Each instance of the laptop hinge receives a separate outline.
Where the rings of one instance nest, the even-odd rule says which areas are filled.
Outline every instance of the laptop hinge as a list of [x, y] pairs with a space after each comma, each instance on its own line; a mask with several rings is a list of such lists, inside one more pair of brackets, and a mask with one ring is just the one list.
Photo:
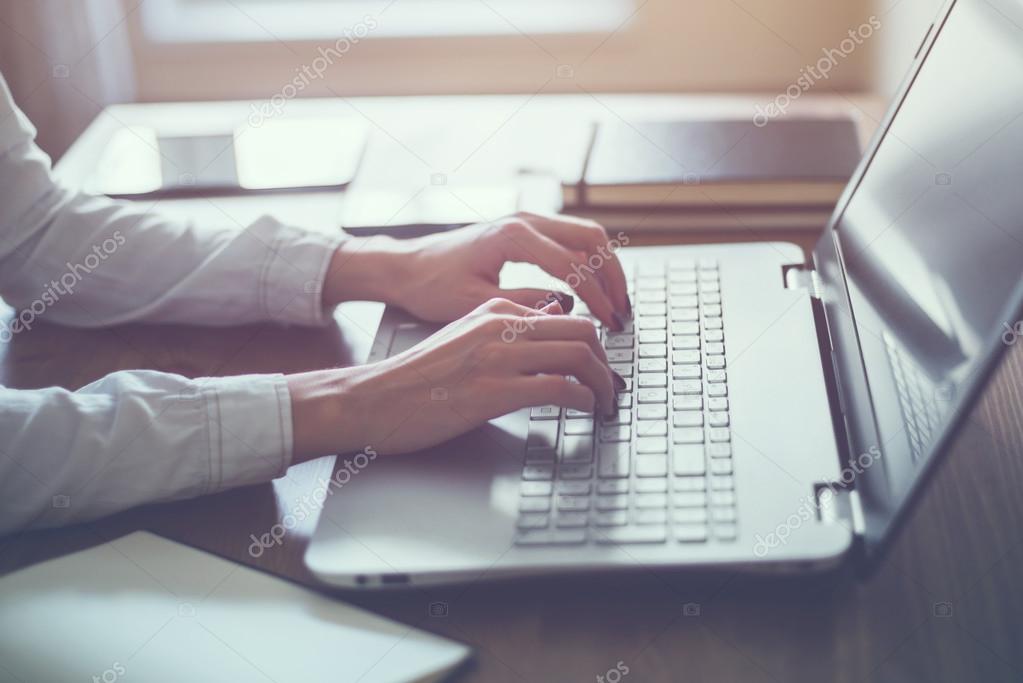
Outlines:
[[820, 300], [820, 289], [819, 277], [814, 269], [804, 264], [791, 264], [782, 267], [784, 284], [787, 289], [804, 289], [815, 299]]
[[830, 482], [818, 482], [814, 486], [817, 513], [819, 521], [826, 523], [844, 523], [849, 525], [854, 535], [861, 538], [864, 533], [865, 526], [861, 500], [857, 490], [843, 484]]

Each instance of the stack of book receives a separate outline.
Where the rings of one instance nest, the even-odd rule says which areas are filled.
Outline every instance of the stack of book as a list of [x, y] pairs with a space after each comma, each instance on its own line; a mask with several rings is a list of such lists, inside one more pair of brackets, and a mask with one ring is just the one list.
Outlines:
[[861, 157], [854, 121], [847, 119], [782, 119], [759, 126], [750, 121], [603, 122], [595, 126], [589, 152], [576, 173], [561, 178], [563, 212], [592, 218], [612, 230], [703, 230], [822, 229]]

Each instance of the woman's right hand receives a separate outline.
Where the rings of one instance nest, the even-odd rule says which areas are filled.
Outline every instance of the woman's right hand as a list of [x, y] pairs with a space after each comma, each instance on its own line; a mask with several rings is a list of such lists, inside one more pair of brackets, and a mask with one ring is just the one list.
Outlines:
[[593, 324], [585, 318], [564, 316], [558, 302], [539, 311], [502, 299], [491, 300], [412, 348], [378, 363], [287, 377], [292, 399], [295, 462], [330, 453], [347, 453], [369, 448], [380, 454], [410, 452], [441, 443], [501, 415], [524, 407], [550, 404], [587, 411], [611, 412], [615, 407], [616, 382]]

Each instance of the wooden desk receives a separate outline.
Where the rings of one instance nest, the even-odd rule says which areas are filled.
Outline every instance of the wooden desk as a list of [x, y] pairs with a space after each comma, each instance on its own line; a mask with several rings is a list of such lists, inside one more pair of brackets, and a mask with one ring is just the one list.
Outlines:
[[[498, 583], [477, 582], [450, 588], [342, 596], [377, 613], [472, 644], [478, 654], [473, 665], [455, 677], [460, 681], [586, 681], [604, 675], [621, 661], [631, 681], [1018, 681], [1023, 679], [1023, 503], [1023, 403], [1018, 386], [1023, 373], [1023, 352], [1014, 348], [956, 445], [954, 453], [877, 578], [862, 584], [844, 570], [817, 578], [770, 580], [740, 575], [651, 572]], [[360, 362], [365, 358], [382, 308], [374, 304], [347, 304], [337, 311], [337, 326], [321, 331], [255, 326], [225, 330], [134, 325], [88, 332], [41, 325], [0, 348], [0, 382], [19, 389], [58, 385], [75, 388], [118, 369], [149, 368], [194, 376], [301, 370]], [[94, 524], [0, 540], [0, 571], [4, 572], [138, 529], [147, 529], [304, 584], [315, 585], [301, 560], [316, 519], [308, 519], [290, 533], [285, 544], [253, 559], [248, 553], [249, 534], [265, 531], [284, 516], [320, 475], [330, 475], [332, 457], [293, 467], [283, 479], [198, 500], [134, 510]], [[427, 98], [354, 100], [352, 104], [390, 130], [400, 130], [396, 109], [447, 116], [457, 112], [482, 112], [503, 130], [515, 126], [519, 115], [544, 117], [572, 106], [577, 111], [654, 114], [749, 109], [749, 99], [620, 96], [604, 98]], [[161, 210], [225, 224], [244, 224], [261, 213], [274, 213], [293, 223], [333, 230], [341, 202], [334, 194], [162, 202]], [[70, 183], [81, 183], [111, 131], [121, 124], [177, 120], [228, 121], [248, 113], [244, 105], [205, 104], [116, 107], [100, 117], [62, 161], [58, 171]], [[295, 113], [352, 110], [344, 102], [289, 102]], [[842, 110], [847, 101], [805, 98], [796, 104], [815, 110]], [[794, 239], [807, 248], [816, 236], [764, 234], [764, 238]], [[430, 604], [447, 603], [446, 617], [428, 616]], [[660, 240], [693, 241], [706, 236], [662, 236]], [[698, 604], [698, 614], [684, 614], [685, 603]], [[749, 235], [717, 235], [716, 239], [750, 239]]]

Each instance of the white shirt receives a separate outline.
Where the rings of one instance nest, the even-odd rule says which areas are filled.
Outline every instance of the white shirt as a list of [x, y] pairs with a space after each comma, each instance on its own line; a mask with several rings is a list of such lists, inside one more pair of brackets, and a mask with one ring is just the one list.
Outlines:
[[[57, 185], [52, 176], [49, 158], [34, 144], [35, 129], [16, 106], [0, 74], [0, 294], [16, 311], [13, 322], [0, 323], [0, 342], [25, 333], [39, 319], [72, 326], [95, 327], [134, 321], [231, 325], [268, 320], [288, 324], [318, 325], [327, 322], [319, 295], [330, 260], [341, 239], [305, 232], [262, 218], [243, 231], [214, 229], [165, 220], [132, 205], [84, 195]], [[279, 477], [292, 462], [292, 422], [289, 393], [282, 375], [192, 379], [153, 371], [117, 372], [74, 392], [61, 389], [15, 390], [0, 386], [0, 534], [27, 528], [59, 525], [88, 520], [142, 503], [190, 497]]]

